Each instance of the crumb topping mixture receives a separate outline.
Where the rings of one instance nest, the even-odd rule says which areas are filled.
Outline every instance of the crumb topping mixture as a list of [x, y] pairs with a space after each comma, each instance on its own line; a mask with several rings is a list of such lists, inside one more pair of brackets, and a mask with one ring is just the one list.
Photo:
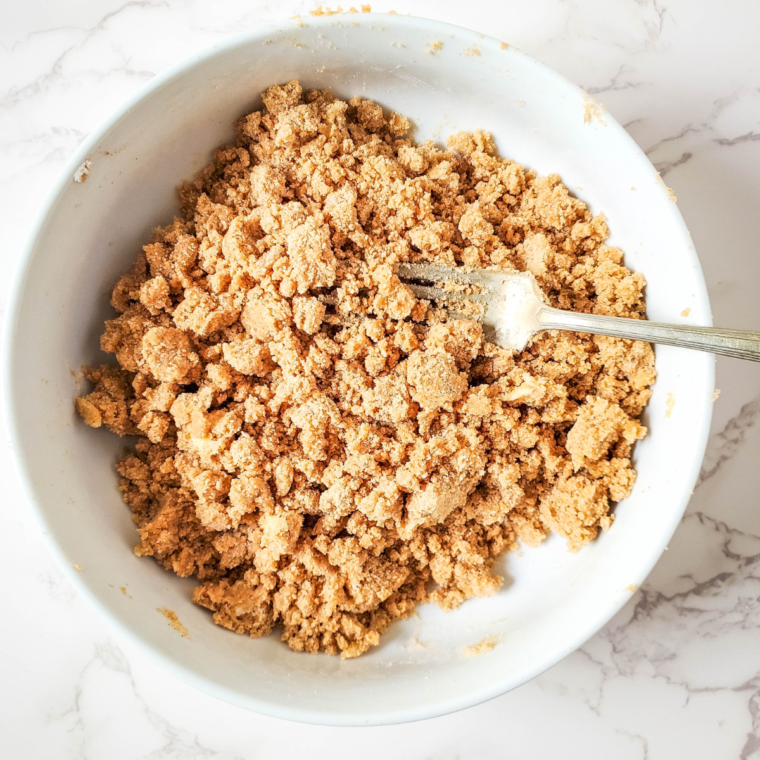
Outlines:
[[644, 318], [643, 277], [624, 268], [622, 251], [604, 245], [608, 227], [552, 175], [543, 178], [498, 154], [489, 133], [456, 134], [445, 150], [409, 139], [410, 121], [358, 96], [345, 103], [324, 90], [305, 93], [296, 81], [263, 92], [264, 108], [239, 120], [235, 143], [222, 147], [196, 179], [179, 187], [182, 215], [156, 233], [112, 292], [117, 316], [106, 322], [101, 345], [118, 363], [86, 371], [94, 390], [75, 403], [86, 424], [139, 438], [135, 449], [119, 463], [120, 489], [139, 529], [138, 556], [149, 556], [180, 576], [197, 576], [194, 600], [212, 611], [215, 622], [237, 632], [262, 637], [277, 627], [293, 650], [357, 656], [375, 644], [392, 621], [409, 616], [421, 601], [453, 608], [469, 597], [494, 594], [502, 580], [492, 572], [494, 558], [522, 543], [532, 547], [556, 530], [574, 552], [612, 523], [611, 503], [626, 497], [634, 483], [631, 446], [647, 432], [636, 420], [650, 396], [654, 362], [649, 344], [563, 332], [543, 332], [519, 355], [486, 342], [476, 321], [446, 321], [446, 313], [415, 297], [393, 272], [400, 261], [531, 271], [554, 307], [617, 316]]

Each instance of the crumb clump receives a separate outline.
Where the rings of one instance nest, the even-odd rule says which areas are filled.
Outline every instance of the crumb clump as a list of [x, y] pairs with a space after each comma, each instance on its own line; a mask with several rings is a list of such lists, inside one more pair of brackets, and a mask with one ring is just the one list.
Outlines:
[[488, 343], [476, 321], [448, 321], [435, 305], [417, 299], [394, 273], [400, 261], [532, 271], [551, 303], [559, 308], [644, 319], [643, 277], [624, 268], [622, 252], [605, 244], [608, 225], [569, 193], [556, 174], [543, 177], [499, 156], [489, 133], [452, 135], [445, 150], [409, 139], [410, 120], [366, 99], [337, 100], [327, 91], [304, 92], [294, 80], [263, 92], [263, 108], [240, 119], [235, 142], [217, 149], [209, 166], [178, 190], [183, 215], [156, 232], [111, 294], [116, 315], [106, 323], [100, 344], [118, 363], [85, 371], [95, 388], [75, 404], [87, 424], [139, 439], [118, 465], [121, 491], [139, 530], [137, 552], [180, 576], [199, 579], [193, 596], [223, 627], [258, 638], [276, 629], [293, 650], [357, 656], [376, 644], [392, 621], [407, 617], [424, 601], [452, 610], [468, 598], [494, 594], [502, 582], [492, 569], [496, 557], [523, 544], [533, 547], [555, 530], [575, 551], [612, 523], [611, 505], [628, 495], [636, 476], [630, 460], [633, 443], [646, 432], [636, 420], [651, 395], [654, 355], [649, 344], [566, 332], [542, 332], [518, 355]]

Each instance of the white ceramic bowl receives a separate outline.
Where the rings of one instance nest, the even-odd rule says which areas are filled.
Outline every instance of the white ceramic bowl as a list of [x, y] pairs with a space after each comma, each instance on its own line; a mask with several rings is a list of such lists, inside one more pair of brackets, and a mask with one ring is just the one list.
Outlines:
[[[328, 87], [342, 97], [365, 95], [412, 118], [420, 139], [480, 128], [493, 132], [501, 152], [543, 173], [557, 172], [577, 195], [608, 217], [613, 243], [625, 249], [627, 265], [646, 274], [649, 318], [710, 325], [710, 310], [700, 267], [683, 220], [644, 154], [608, 113], [584, 123], [585, 94], [551, 70], [499, 41], [453, 26], [415, 18], [358, 14], [293, 20], [215, 46], [152, 80], [82, 144], [48, 197], [24, 251], [7, 321], [5, 388], [12, 439], [26, 491], [55, 555], [71, 580], [118, 631], [188, 683], [240, 706], [282, 718], [336, 725], [384, 724], [425, 718], [468, 707], [520, 685], [570, 653], [608, 621], [652, 569], [683, 514], [698, 473], [710, 420], [714, 362], [710, 356], [673, 348], [657, 349], [658, 381], [644, 419], [652, 434], [635, 448], [639, 476], [633, 494], [619, 506], [613, 529], [575, 556], [567, 553], [560, 538], [502, 561], [507, 582], [496, 597], [469, 601], [450, 614], [428, 605], [416, 617], [393, 626], [378, 648], [354, 661], [293, 653], [274, 636], [254, 641], [213, 625], [208, 612], [190, 603], [193, 581], [176, 578], [148, 560], [134, 558], [135, 529], [117, 491], [114, 464], [125, 443], [106, 431], [87, 428], [73, 413], [72, 399], [83, 389], [73, 374], [81, 365], [113, 360], [97, 348], [113, 284], [130, 265], [154, 226], [168, 222], [176, 210], [174, 186], [206, 163], [213, 148], [231, 137], [234, 120], [260, 105], [259, 93], [268, 85], [298, 77], [306, 88]], [[467, 659], [461, 650], [490, 635], [500, 642], [490, 653]], [[182, 639], [156, 609], [172, 608], [191, 635]], [[73, 182], [74, 171], [87, 158], [93, 162], [86, 183]], [[665, 417], [668, 393], [676, 399], [671, 416]], [[679, 316], [689, 306], [689, 321]]]

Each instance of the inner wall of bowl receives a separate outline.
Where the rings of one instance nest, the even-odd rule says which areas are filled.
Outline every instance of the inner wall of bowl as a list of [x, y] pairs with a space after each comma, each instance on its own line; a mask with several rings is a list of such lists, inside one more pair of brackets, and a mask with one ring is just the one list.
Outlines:
[[[610, 117], [585, 123], [583, 94], [553, 73], [497, 41], [422, 20], [359, 15], [290, 23], [227, 47], [166, 79], [86, 148], [93, 165], [86, 183], [67, 182], [36, 241], [12, 332], [12, 394], [19, 434], [17, 445], [49, 533], [68, 561], [83, 568], [78, 578], [127, 633], [144, 643], [173, 670], [204, 689], [253, 709], [284, 717], [335, 723], [370, 723], [419, 718], [472, 704], [521, 683], [571, 651], [610, 617], [648, 573], [680, 518], [699, 466], [712, 393], [712, 360], [707, 355], [667, 348], [657, 349], [658, 382], [646, 417], [652, 434], [635, 449], [639, 476], [633, 495], [619, 506], [614, 526], [601, 540], [571, 556], [559, 538], [501, 561], [505, 588], [494, 598], [470, 601], [452, 614], [425, 606], [417, 617], [393, 626], [379, 647], [356, 661], [294, 654], [274, 637], [254, 641], [213, 626], [208, 613], [190, 603], [193, 581], [183, 581], [132, 554], [137, 534], [117, 491], [113, 464], [127, 443], [106, 432], [87, 429], [72, 413], [72, 399], [84, 386], [72, 375], [81, 365], [113, 361], [97, 348], [103, 320], [113, 315], [108, 294], [120, 274], [130, 266], [154, 226], [168, 223], [176, 211], [174, 186], [207, 163], [212, 149], [232, 136], [233, 121], [260, 104], [259, 92], [270, 84], [298, 78], [306, 88], [329, 88], [342, 97], [367, 96], [413, 119], [416, 138], [442, 141], [451, 132], [481, 128], [493, 133], [501, 153], [543, 173], [557, 172], [572, 191], [608, 218], [612, 243], [625, 250], [627, 266], [646, 274], [649, 318], [677, 322], [687, 306], [694, 324], [710, 323], [702, 277], [681, 219], [648, 161]], [[492, 635], [499, 644], [488, 654], [468, 660], [462, 649]], [[182, 639], [156, 610], [170, 607], [191, 633]], [[667, 394], [676, 398], [671, 416], [666, 417]]]

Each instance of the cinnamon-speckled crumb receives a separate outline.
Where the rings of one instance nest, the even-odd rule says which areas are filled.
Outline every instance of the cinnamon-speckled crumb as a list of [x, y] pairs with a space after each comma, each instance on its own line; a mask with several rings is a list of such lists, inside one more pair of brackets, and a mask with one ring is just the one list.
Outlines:
[[382, 632], [426, 601], [451, 609], [471, 597], [493, 595], [502, 583], [492, 569], [496, 556], [523, 545], [536, 546], [553, 529], [576, 550], [612, 524], [611, 504], [627, 496], [636, 478], [630, 457], [634, 442], [646, 432], [637, 421], [654, 381], [653, 352], [648, 344], [566, 332], [543, 332], [519, 355], [485, 341], [479, 323], [468, 321], [446, 322], [443, 313], [416, 298], [394, 273], [400, 261], [531, 271], [554, 307], [643, 319], [645, 278], [624, 268], [622, 252], [606, 245], [607, 223], [570, 194], [557, 175], [542, 176], [498, 155], [491, 135], [478, 131], [450, 136], [447, 150], [409, 139], [410, 120], [359, 96], [345, 103], [322, 91], [304, 93], [295, 80], [263, 93], [264, 108], [239, 120], [236, 141], [215, 151], [213, 162], [179, 190], [183, 216], [155, 232], [134, 265], [116, 285], [101, 345], [119, 364], [86, 370], [94, 389], [75, 404], [86, 423], [140, 439], [118, 466], [121, 491], [139, 529], [138, 556], [152, 557], [172, 573], [199, 579], [193, 600], [212, 611], [215, 623], [254, 637], [278, 630], [292, 649], [355, 657], [378, 643]]

